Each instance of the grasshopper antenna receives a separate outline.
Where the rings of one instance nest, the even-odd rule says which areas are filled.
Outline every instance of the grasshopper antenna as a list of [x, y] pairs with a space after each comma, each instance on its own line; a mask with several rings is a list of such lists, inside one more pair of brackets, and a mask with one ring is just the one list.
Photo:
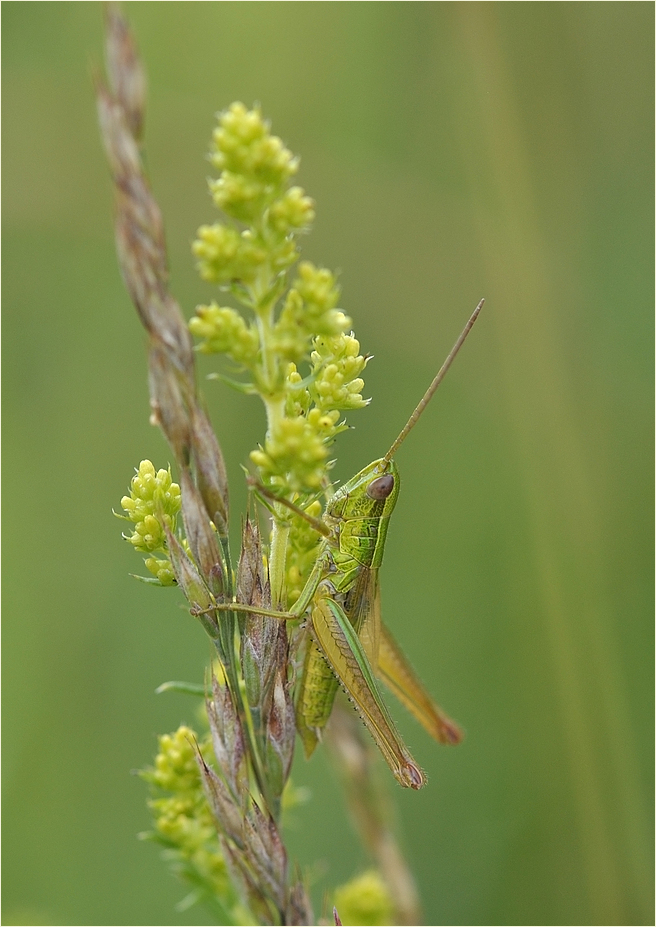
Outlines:
[[474, 324], [486, 300], [481, 299], [437, 374], [402, 430], [382, 460], [387, 463], [393, 456], [414, 426], [444, 378], [447, 372]]

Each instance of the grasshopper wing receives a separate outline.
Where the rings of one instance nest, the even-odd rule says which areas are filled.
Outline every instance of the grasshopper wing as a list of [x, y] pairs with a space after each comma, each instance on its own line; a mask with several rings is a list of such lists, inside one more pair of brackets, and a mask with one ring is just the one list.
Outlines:
[[433, 700], [420, 681], [388, 629], [381, 623], [380, 641], [377, 668], [377, 674], [387, 687], [408, 709], [434, 739], [443, 744], [456, 745], [462, 740], [463, 734], [457, 724], [449, 718]]
[[401, 785], [417, 789], [425, 784], [425, 777], [407, 750], [382, 700], [369, 663], [357, 634], [348, 617], [334, 599], [322, 596], [316, 603], [312, 613], [312, 626], [315, 637], [327, 661], [352, 700], [394, 775]]
[[346, 598], [344, 609], [362, 645], [371, 667], [375, 667], [378, 663], [381, 634], [381, 620], [379, 570], [362, 567], [353, 585]]

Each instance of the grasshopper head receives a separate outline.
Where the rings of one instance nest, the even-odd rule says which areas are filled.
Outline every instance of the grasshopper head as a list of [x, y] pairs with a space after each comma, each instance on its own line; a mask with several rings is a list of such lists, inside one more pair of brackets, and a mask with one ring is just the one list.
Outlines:
[[390, 515], [396, 503], [400, 486], [399, 472], [393, 460], [380, 459], [373, 462], [340, 487], [330, 502], [327, 512], [338, 517], [382, 517]]

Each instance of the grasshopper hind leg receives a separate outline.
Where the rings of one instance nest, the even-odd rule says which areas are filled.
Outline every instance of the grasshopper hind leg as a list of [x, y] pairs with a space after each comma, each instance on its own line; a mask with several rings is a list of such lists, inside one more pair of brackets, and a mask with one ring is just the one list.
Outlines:
[[[312, 625], [313, 635], [329, 663], [332, 670], [358, 711], [396, 779], [402, 786], [417, 789], [422, 787], [427, 780], [405, 746], [382, 700], [370, 665], [354, 628], [338, 603], [332, 598], [320, 597], [315, 603], [312, 613]], [[333, 690], [330, 707], [334, 698]]]

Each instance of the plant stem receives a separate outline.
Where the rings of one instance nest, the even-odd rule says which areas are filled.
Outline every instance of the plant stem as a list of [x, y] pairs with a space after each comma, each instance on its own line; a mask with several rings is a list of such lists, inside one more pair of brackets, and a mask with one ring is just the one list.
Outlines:
[[[271, 588], [272, 605], [274, 609], [286, 604], [284, 599], [285, 571], [287, 548], [290, 527], [289, 522], [282, 520], [284, 517], [280, 511], [280, 520], [276, 515], [273, 519], [269, 558], [269, 573]], [[277, 504], [275, 508], [277, 512], [282, 508]]]
[[[270, 392], [262, 396], [267, 413], [267, 437], [272, 438], [278, 424], [284, 416], [284, 396], [276, 391], [277, 371], [277, 359], [273, 350], [271, 334], [273, 326], [274, 303], [270, 303], [257, 313], [257, 322], [260, 339], [263, 380]], [[275, 514], [272, 521], [272, 531], [269, 556], [269, 574], [271, 587], [272, 605], [274, 610], [286, 604], [284, 595], [285, 587], [285, 570], [289, 525], [281, 506], [274, 505]], [[260, 280], [258, 290], [264, 284]]]

